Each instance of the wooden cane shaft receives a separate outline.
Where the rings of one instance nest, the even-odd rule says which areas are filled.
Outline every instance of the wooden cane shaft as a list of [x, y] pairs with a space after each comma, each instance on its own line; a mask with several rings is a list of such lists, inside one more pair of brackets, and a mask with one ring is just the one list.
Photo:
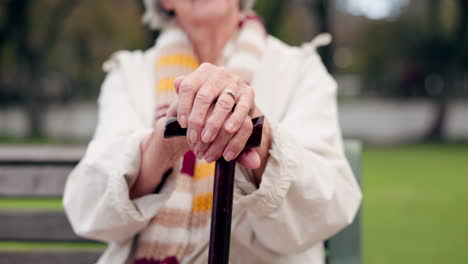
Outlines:
[[[230, 239], [234, 182], [234, 177], [236, 162], [235, 160], [228, 162], [222, 157], [216, 161], [213, 191], [212, 213], [210, 235], [208, 264], [227, 264], [229, 260]], [[244, 152], [250, 148], [259, 146], [261, 142], [264, 117], [263, 116], [252, 119], [253, 127], [252, 135], [249, 138], [244, 149]], [[167, 119], [164, 137], [168, 138], [176, 136], [186, 136], [186, 129], [181, 128], [175, 117]]]

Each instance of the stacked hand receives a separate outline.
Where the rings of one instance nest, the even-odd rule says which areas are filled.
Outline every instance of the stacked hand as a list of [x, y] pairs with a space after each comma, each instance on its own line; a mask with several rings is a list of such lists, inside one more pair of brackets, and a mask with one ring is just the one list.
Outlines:
[[254, 92], [251, 87], [244, 82], [237, 76], [220, 67], [205, 63], [189, 75], [177, 78], [174, 83], [179, 97], [168, 109], [167, 116], [177, 116], [178, 121], [183, 128], [187, 128], [187, 135], [186, 139], [178, 137], [164, 140], [163, 135], [166, 118], [161, 118], [155, 122], [153, 132], [141, 145], [141, 158], [139, 175], [130, 191], [130, 197], [135, 198], [152, 192], [161, 182], [163, 174], [176, 163], [186, 151], [193, 150], [199, 159], [203, 158], [208, 162], [212, 162], [223, 156], [228, 161], [238, 157], [237, 162], [246, 168], [253, 169], [252, 173], [258, 185], [261, 180], [261, 176], [266, 165], [270, 140], [268, 122], [265, 122], [263, 127], [262, 144], [256, 151], [251, 149], [243, 153], [239, 156], [252, 132], [251, 116], [260, 116], [261, 112], [254, 105]]
[[[225, 69], [208, 63], [204, 63], [192, 73], [184, 77], [180, 77], [175, 80], [175, 85], [179, 98], [169, 108], [167, 116], [177, 116], [178, 121], [183, 128], [187, 128], [187, 137], [188, 146], [196, 155], [199, 159], [203, 158], [208, 162], [213, 162], [222, 156], [228, 161], [236, 158], [242, 151], [252, 131], [251, 115], [259, 113], [254, 104], [254, 92], [252, 88], [238, 77]], [[261, 165], [260, 157], [254, 150], [250, 150], [239, 156], [238, 162], [245, 167], [255, 169]]]

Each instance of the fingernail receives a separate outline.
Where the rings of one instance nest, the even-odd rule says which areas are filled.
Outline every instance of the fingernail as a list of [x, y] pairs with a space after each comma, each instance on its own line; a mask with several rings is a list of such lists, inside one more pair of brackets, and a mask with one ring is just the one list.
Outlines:
[[187, 119], [185, 115], [181, 115], [179, 118], [179, 123], [182, 128], [186, 128], [187, 126]]
[[190, 133], [189, 138], [192, 143], [196, 143], [197, 139], [197, 135], [196, 131], [192, 129], [191, 131], [190, 129]]
[[225, 160], [227, 161], [231, 161], [234, 157], [235, 153], [231, 151], [227, 153], [224, 155]]
[[205, 157], [205, 161], [208, 163], [212, 163], [214, 161], [214, 157], [212, 156], [210, 156], [206, 158]]
[[227, 123], [226, 125], [226, 129], [230, 132], [232, 132], [232, 131], [234, 127], [233, 123]]
[[212, 130], [208, 129], [203, 133], [202, 140], [203, 142], [208, 143], [210, 142], [211, 136], [211, 131]]

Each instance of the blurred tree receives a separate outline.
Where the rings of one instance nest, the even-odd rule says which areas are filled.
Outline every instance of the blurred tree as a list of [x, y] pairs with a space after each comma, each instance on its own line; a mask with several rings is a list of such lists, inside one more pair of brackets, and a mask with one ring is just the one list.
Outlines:
[[[325, 0], [258, 0], [256, 3], [256, 11], [264, 20], [268, 33], [281, 39], [287, 43], [296, 45], [309, 40], [311, 36], [321, 33], [327, 32], [332, 34], [332, 28], [330, 24], [331, 20], [330, 18], [333, 10], [333, 1]], [[319, 51], [325, 64], [331, 73], [334, 71], [333, 56], [333, 44], [323, 47]], [[306, 25], [303, 23], [309, 23], [308, 18], [313, 17], [312, 25]], [[312, 33], [306, 30], [314, 27], [316, 31]], [[299, 8], [305, 9], [305, 12], [297, 12]], [[305, 30], [308, 34], [304, 34]]]
[[381, 96], [407, 98], [421, 97], [430, 98], [434, 104], [434, 119], [424, 136], [423, 140], [444, 140], [446, 118], [450, 108], [450, 102], [458, 95], [463, 93], [463, 76], [466, 72], [468, 25], [468, 1], [464, 0], [443, 1], [439, 0], [413, 1], [400, 16], [387, 20], [367, 20], [364, 25], [364, 29], [358, 39], [354, 52], [356, 60], [354, 67], [358, 69], [356, 72], [364, 77], [365, 82], [368, 92]]
[[120, 49], [145, 49], [153, 44], [154, 36], [140, 23], [141, 9], [137, 9], [140, 1], [116, 0], [111, 1], [105, 0], [84, 1], [72, 0], [44, 0], [40, 1], [26, 0], [6, 0], [0, 2], [0, 105], [11, 104], [23, 106], [29, 120], [29, 136], [40, 136], [43, 132], [43, 114], [51, 103], [58, 103], [72, 100], [96, 98], [104, 74], [100, 66], [112, 53]]
[[428, 16], [429, 24], [433, 33], [423, 44], [423, 52], [424, 58], [427, 62], [426, 67], [426, 72], [429, 76], [426, 80], [426, 88], [430, 88], [435, 85], [434, 81], [438, 79], [429, 78], [435, 74], [441, 75], [442, 79], [438, 89], [432, 91], [432, 95], [435, 105], [435, 112], [434, 119], [424, 139], [432, 141], [439, 141], [444, 139], [445, 126], [450, 103], [449, 102], [463, 84], [463, 77], [466, 64], [464, 59], [467, 55], [468, 35], [468, 1], [464, 0], [457, 0], [457, 18], [454, 28], [448, 37], [443, 37], [441, 13], [441, 0], [431, 0], [427, 3], [429, 6]]
[[280, 23], [281, 25], [282, 12], [286, 6], [287, 2], [286, 0], [259, 0], [256, 4], [255, 8], [259, 15], [263, 18], [267, 32], [275, 36], [278, 36]]
[[[146, 36], [149, 42], [148, 41], [148, 46], [151, 46], [153, 43], [158, 37], [160, 33], [160, 30], [152, 30], [146, 27], [144, 28], [146, 29], [145, 32]], [[142, 14], [144, 14], [145, 10], [145, 7], [144, 0], [137, 0], [136, 2], [141, 13]]]
[[[333, 1], [325, 0], [309, 0], [308, 5], [315, 19], [315, 23], [318, 29], [318, 33], [328, 33], [333, 34], [331, 25], [330, 24], [331, 19], [330, 19], [333, 8]], [[328, 45], [321, 48], [320, 52], [323, 60], [329, 72], [334, 73], [335, 69], [333, 61], [333, 54], [334, 46], [333, 42]]]
[[0, 48], [4, 48], [7, 43], [16, 57], [17, 81], [14, 85], [20, 90], [23, 97], [27, 99], [25, 102], [28, 115], [30, 128], [29, 136], [40, 136], [42, 133], [42, 115], [45, 109], [45, 105], [42, 97], [44, 88], [40, 80], [44, 72], [46, 59], [56, 46], [65, 21], [79, 1], [75, 0], [60, 1], [54, 5], [47, 15], [42, 16], [43, 22], [43, 27], [41, 30], [33, 31], [33, 26], [38, 21], [31, 21], [31, 14], [37, 1], [27, 0], [7, 0], [3, 2], [5, 16], [3, 24], [0, 30]]

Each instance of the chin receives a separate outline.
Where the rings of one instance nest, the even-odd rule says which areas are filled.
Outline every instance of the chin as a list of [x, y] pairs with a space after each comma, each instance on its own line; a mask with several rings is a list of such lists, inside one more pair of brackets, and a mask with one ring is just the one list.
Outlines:
[[191, 14], [189, 14], [193, 17], [194, 21], [204, 22], [212, 20], [217, 20], [221, 18], [229, 15], [229, 12], [232, 12], [234, 7], [231, 5], [236, 1], [228, 0], [193, 0]]

